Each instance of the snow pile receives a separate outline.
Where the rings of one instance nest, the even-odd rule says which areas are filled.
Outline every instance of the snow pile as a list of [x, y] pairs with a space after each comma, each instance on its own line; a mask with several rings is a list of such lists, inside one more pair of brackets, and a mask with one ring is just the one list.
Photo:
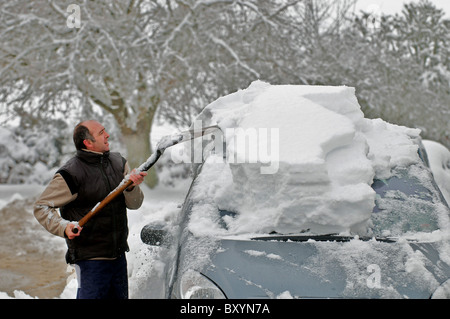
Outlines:
[[443, 145], [439, 143], [434, 141], [424, 140], [423, 143], [426, 149], [428, 156], [430, 167], [433, 173], [435, 179], [447, 203], [450, 203], [450, 151]]
[[[365, 119], [356, 98], [354, 88], [347, 87], [274, 85], [256, 81], [248, 88], [221, 98], [207, 106], [197, 119], [204, 126], [217, 124], [223, 131], [227, 145], [227, 165], [204, 165], [194, 196], [211, 198], [212, 202], [205, 202], [195, 207], [191, 219], [191, 231], [198, 234], [218, 233], [223, 232], [210, 205], [238, 213], [236, 217], [225, 216], [228, 234], [263, 232], [294, 233], [307, 231], [319, 233], [338, 232], [360, 232], [364, 230], [374, 207], [375, 193], [371, 186], [374, 176], [388, 178], [393, 167], [418, 161], [417, 147], [413, 140], [419, 137], [420, 131], [390, 124], [381, 120]], [[221, 162], [218, 155], [206, 159], [211, 164]]]

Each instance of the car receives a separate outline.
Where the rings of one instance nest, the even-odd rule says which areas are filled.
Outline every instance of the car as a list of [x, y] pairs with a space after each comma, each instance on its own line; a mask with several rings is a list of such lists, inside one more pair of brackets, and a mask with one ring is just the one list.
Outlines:
[[[434, 179], [418, 132], [388, 125], [381, 120], [365, 121], [355, 109], [347, 108], [344, 114], [350, 114], [351, 122], [339, 115], [329, 113], [329, 109], [343, 110], [350, 104], [358, 107], [349, 88], [271, 87], [257, 82], [251, 89], [218, 101], [213, 107], [221, 110], [230, 105], [240, 106], [238, 115], [249, 114], [248, 107], [255, 100], [255, 107], [265, 103], [292, 103], [297, 100], [308, 111], [301, 114], [302, 118], [312, 117], [316, 122], [324, 119], [327, 123], [307, 126], [309, 136], [319, 136], [328, 153], [321, 150], [315, 153], [329, 161], [307, 161], [296, 164], [304, 158], [297, 157], [294, 164], [280, 166], [278, 174], [261, 176], [258, 164], [239, 161], [223, 160], [229, 152], [217, 152], [205, 147], [211, 154], [193, 165], [194, 178], [181, 209], [175, 227], [166, 223], [146, 225], [141, 232], [142, 242], [165, 249], [164, 294], [166, 298], [188, 299], [207, 298], [249, 299], [271, 298], [450, 298], [450, 254], [449, 227], [450, 209]], [[336, 178], [332, 182], [326, 181], [323, 172], [331, 173], [337, 162], [341, 171], [333, 173]], [[370, 176], [370, 184], [360, 183], [348, 186], [354, 175], [366, 182]], [[347, 167], [344, 159], [356, 159], [356, 165]], [[221, 139], [216, 137], [214, 150], [219, 149]], [[214, 112], [202, 112], [214, 121]], [[396, 156], [400, 159], [392, 166], [389, 161]], [[289, 124], [289, 118], [284, 118], [277, 123], [281, 128], [283, 120]], [[331, 123], [335, 124], [333, 128], [321, 135]], [[290, 104], [285, 107], [295, 113], [296, 107], [289, 108]], [[262, 109], [266, 117], [270, 107]], [[370, 142], [370, 152], [366, 146], [365, 139]], [[309, 140], [302, 145], [315, 146]], [[342, 186], [339, 179], [345, 179], [347, 184]], [[268, 92], [272, 95], [257, 99]], [[341, 151], [350, 151], [350, 157]], [[236, 123], [228, 119], [226, 123]]]
[[[259, 236], [232, 238], [214, 238], [210, 236], [196, 237], [189, 229], [188, 223], [192, 212], [205, 198], [198, 197], [195, 191], [204, 164], [198, 166], [196, 175], [182, 207], [180, 229], [177, 239], [171, 238], [176, 253], [166, 273], [166, 298], [280, 298], [284, 297], [305, 298], [448, 298], [450, 290], [450, 265], [440, 251], [448, 249], [448, 242], [433, 239], [433, 233], [439, 229], [438, 210], [444, 210], [449, 214], [449, 209], [427, 166], [426, 151], [420, 147], [422, 163], [405, 167], [398, 167], [392, 177], [386, 180], [375, 178], [372, 185], [377, 197], [371, 220], [373, 235], [369, 237], [347, 236], [336, 234], [310, 234], [303, 232], [296, 234], [279, 234], [275, 233]], [[161, 245], [170, 240], [163, 226], [147, 225], [141, 232], [142, 241], [152, 245]], [[218, 207], [210, 207], [217, 216], [220, 225], [225, 229], [227, 225], [226, 220], [236, 216], [235, 212], [222, 210]], [[400, 238], [405, 234], [410, 234], [409, 238]], [[422, 234], [414, 238], [415, 233]]]

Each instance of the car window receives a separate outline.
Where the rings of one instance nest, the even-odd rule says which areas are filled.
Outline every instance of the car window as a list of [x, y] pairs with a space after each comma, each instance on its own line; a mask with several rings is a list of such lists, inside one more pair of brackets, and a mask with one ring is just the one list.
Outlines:
[[[393, 169], [392, 176], [388, 179], [374, 179], [372, 187], [376, 193], [375, 205], [368, 224], [369, 231], [357, 235], [364, 236], [372, 236], [380, 238], [401, 236], [419, 232], [431, 232], [442, 227], [439, 222], [448, 220], [449, 209], [436, 185], [429, 169], [424, 164], [420, 163], [404, 168]], [[191, 204], [189, 230], [197, 235], [222, 236], [255, 233], [260, 231], [253, 231], [255, 221], [240, 213], [240, 200], [233, 201], [229, 198], [239, 199], [239, 194], [233, 193], [232, 178], [227, 163], [206, 166], [197, 177], [190, 198]], [[270, 208], [265, 211], [258, 211], [257, 217], [264, 221], [270, 221], [277, 217]], [[298, 234], [313, 233], [308, 229], [299, 229]], [[272, 233], [273, 229], [267, 228], [262, 232]], [[261, 224], [258, 219], [255, 224]], [[328, 234], [333, 232], [324, 232]]]
[[372, 230], [375, 236], [385, 237], [386, 236], [398, 236], [412, 232], [430, 232], [439, 229], [439, 215], [448, 213], [448, 208], [442, 198], [433, 181], [431, 174], [426, 168], [421, 165], [413, 165], [407, 168], [398, 168], [393, 171], [393, 176], [386, 180], [375, 179], [372, 187], [377, 193], [374, 210], [372, 216]]

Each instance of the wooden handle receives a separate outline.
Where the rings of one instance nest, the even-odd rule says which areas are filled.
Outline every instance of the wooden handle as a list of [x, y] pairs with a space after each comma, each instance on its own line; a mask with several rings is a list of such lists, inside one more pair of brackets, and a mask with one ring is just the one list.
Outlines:
[[[127, 188], [134, 183], [132, 181], [128, 179], [121, 182], [121, 184], [117, 187], [100, 202], [91, 209], [83, 218], [79, 220], [78, 224], [81, 228], [82, 227], [93, 217], [99, 212], [108, 204], [120, 194]], [[73, 233], [78, 233], [78, 228], [74, 227], [72, 230]]]

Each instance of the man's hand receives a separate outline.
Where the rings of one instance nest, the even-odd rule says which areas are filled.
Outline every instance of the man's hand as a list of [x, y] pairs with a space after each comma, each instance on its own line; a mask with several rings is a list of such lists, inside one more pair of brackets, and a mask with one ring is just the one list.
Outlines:
[[[76, 237], [79, 236], [82, 229], [83, 228], [73, 223], [68, 223], [65, 230], [65, 233], [68, 238], [69, 239], [71, 240]], [[77, 233], [73, 233], [73, 228], [76, 227], [78, 228], [78, 232]]]
[[142, 172], [136, 173], [136, 169], [133, 169], [130, 174], [129, 177], [130, 180], [134, 182], [133, 183], [129, 188], [128, 186], [127, 190], [130, 191], [136, 186], [140, 184], [144, 181], [144, 177], [147, 176], [147, 172]]

